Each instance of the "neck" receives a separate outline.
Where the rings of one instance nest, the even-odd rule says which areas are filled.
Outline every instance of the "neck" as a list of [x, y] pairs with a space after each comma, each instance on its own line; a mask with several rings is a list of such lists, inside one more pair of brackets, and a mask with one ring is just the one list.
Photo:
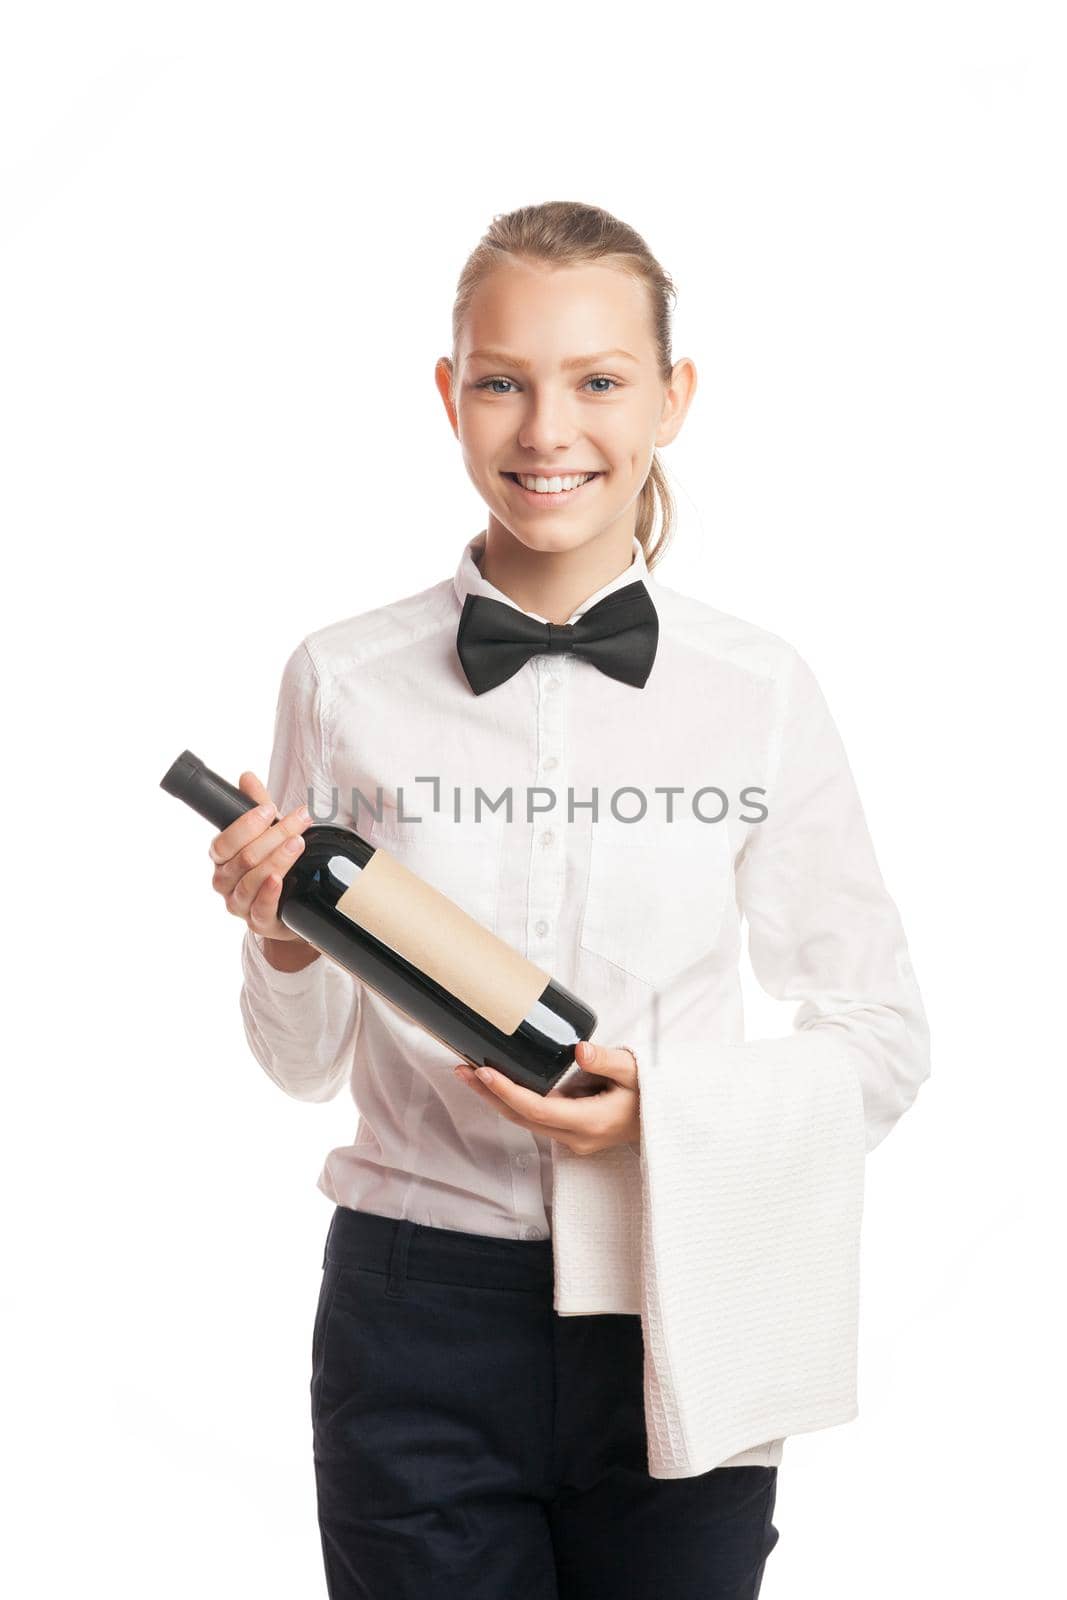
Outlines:
[[562, 625], [586, 599], [628, 569], [633, 559], [633, 526], [616, 526], [570, 550], [532, 551], [491, 517], [484, 535], [484, 546], [479, 565], [484, 578], [526, 611], [535, 613], [554, 624]]

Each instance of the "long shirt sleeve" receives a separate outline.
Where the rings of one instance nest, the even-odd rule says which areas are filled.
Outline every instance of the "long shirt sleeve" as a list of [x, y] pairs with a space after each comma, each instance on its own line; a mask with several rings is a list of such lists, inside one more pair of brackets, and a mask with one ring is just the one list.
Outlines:
[[[242, 947], [241, 1012], [248, 1046], [269, 1077], [287, 1094], [296, 1099], [319, 1102], [333, 1099], [349, 1081], [362, 1014], [362, 983], [323, 954], [300, 972], [279, 972], [266, 960], [259, 937], [246, 929]], [[273, 748], [269, 767], [268, 790], [282, 815], [313, 798], [313, 817], [326, 806], [332, 785], [327, 782], [328, 750], [321, 683], [306, 641], [293, 652], [285, 667], [277, 702]]]
[[798, 1001], [793, 1029], [825, 1044], [828, 1060], [842, 1047], [862, 1089], [866, 1152], [873, 1151], [913, 1101], [930, 1070], [928, 1025], [897, 909], [883, 882], [849, 763], [823, 695], [807, 662], [794, 652], [781, 695], [774, 741], [778, 753], [767, 796], [768, 817], [753, 825], [737, 868], [738, 904], [749, 925], [749, 953], [753, 971], [764, 990], [778, 999]]

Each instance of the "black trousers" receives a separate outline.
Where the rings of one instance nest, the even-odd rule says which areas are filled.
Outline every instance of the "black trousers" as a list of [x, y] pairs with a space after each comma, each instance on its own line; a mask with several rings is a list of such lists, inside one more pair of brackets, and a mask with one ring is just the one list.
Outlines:
[[415, 1224], [338, 1206], [330, 1223], [312, 1342], [311, 1402], [318, 1516], [330, 1600], [634, 1600], [755, 1600], [778, 1532], [772, 1523], [778, 1468], [762, 1466], [721, 1467], [690, 1479], [656, 1480], [647, 1475], [641, 1321], [637, 1315], [558, 1316], [553, 1309], [552, 1242], [503, 1239]]

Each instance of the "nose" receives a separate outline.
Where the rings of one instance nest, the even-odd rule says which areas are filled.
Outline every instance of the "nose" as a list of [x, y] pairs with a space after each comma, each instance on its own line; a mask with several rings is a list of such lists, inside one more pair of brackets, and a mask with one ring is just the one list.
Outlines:
[[558, 450], [570, 449], [574, 443], [577, 431], [569, 402], [566, 397], [546, 391], [539, 394], [531, 394], [518, 438], [521, 447], [543, 460]]

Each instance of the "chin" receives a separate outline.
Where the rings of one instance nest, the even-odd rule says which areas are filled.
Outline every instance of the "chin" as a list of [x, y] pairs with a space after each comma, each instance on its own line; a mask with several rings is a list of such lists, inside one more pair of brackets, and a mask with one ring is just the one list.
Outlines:
[[564, 529], [532, 528], [534, 529], [518, 528], [498, 516], [498, 519], [517, 542], [532, 552], [545, 554], [576, 550], [596, 537], [596, 530], [576, 528]]

